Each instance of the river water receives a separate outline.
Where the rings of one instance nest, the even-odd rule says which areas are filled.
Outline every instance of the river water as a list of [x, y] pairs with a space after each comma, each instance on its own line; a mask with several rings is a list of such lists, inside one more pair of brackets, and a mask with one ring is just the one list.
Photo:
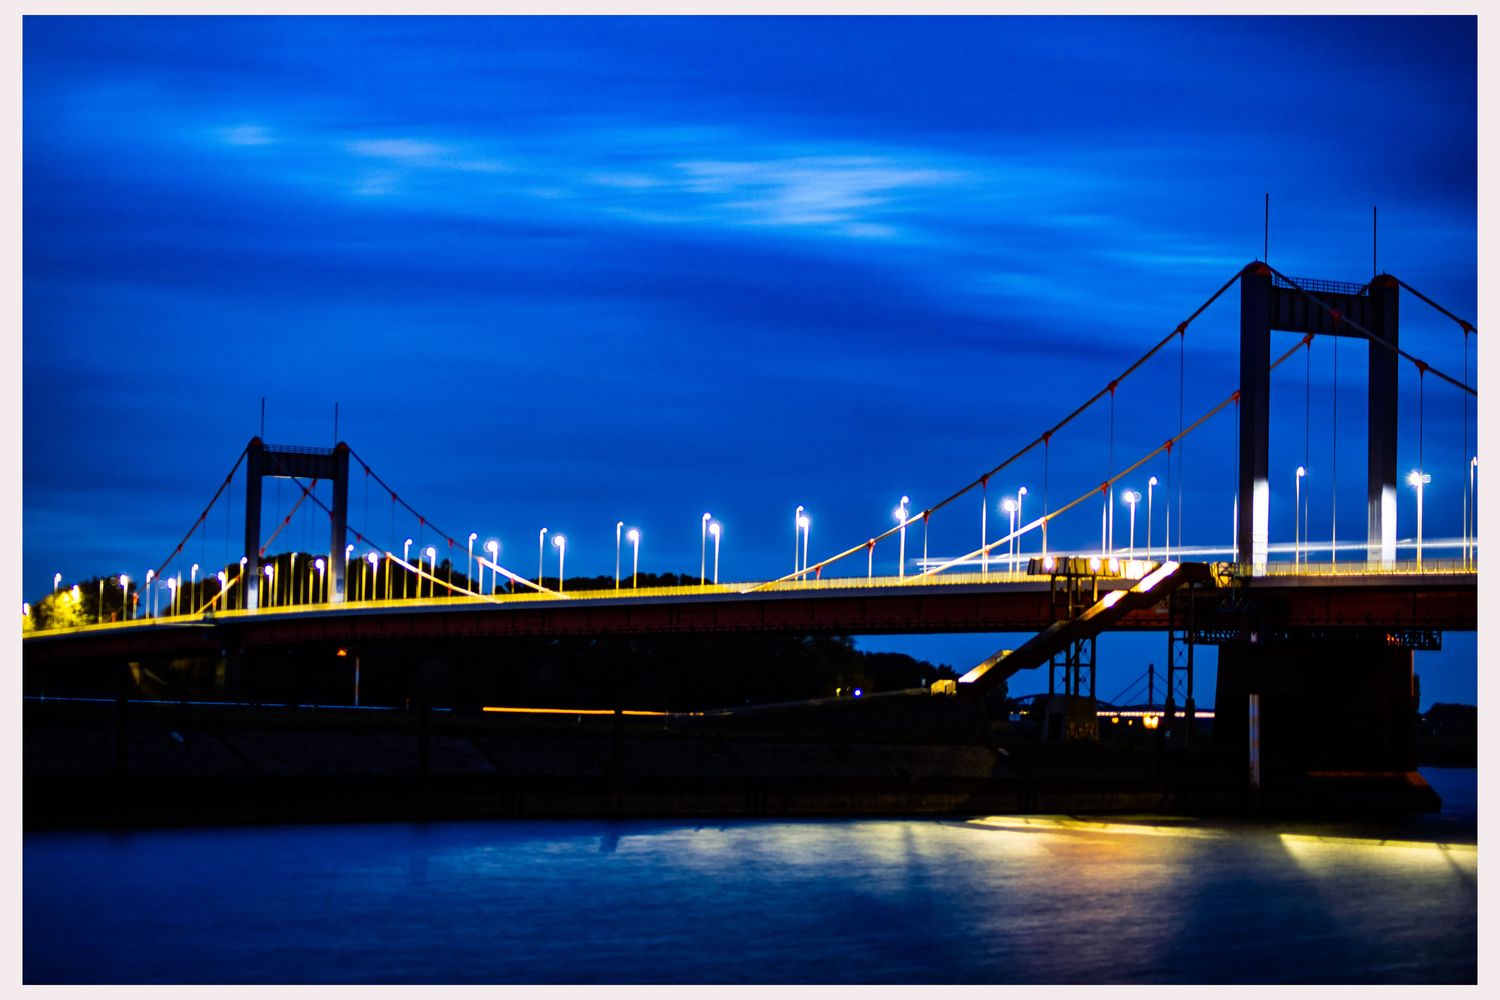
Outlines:
[[1424, 770], [1446, 801], [1443, 815], [1377, 829], [1264, 823], [1236, 824], [1154, 816], [1094, 820], [1046, 817], [773, 821], [524, 821], [377, 824], [27, 834], [23, 842], [23, 976], [26, 983], [641, 983], [674, 982], [823, 983], [1473, 983], [1477, 981], [1475, 770]]

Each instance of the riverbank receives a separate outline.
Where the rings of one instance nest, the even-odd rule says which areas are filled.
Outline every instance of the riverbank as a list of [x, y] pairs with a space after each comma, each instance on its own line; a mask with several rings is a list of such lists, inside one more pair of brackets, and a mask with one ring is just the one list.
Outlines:
[[1102, 742], [1040, 743], [1024, 728], [991, 723], [978, 704], [967, 699], [916, 696], [722, 715], [630, 715], [467, 713], [141, 703], [29, 701], [24, 708], [23, 821], [27, 829], [520, 817], [781, 817], [1154, 812], [1180, 810], [1221, 814], [1436, 807], [1436, 797], [1416, 775], [1341, 776], [1283, 782], [1273, 795], [1254, 798], [1209, 753], [1164, 752], [1155, 734], [1107, 731]]

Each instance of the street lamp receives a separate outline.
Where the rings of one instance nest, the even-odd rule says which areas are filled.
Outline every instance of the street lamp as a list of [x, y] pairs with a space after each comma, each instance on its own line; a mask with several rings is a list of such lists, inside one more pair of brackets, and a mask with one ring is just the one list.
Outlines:
[[297, 578], [295, 572], [295, 563], [297, 554], [294, 550], [290, 555], [289, 572], [289, 604], [296, 604]]
[[490, 554], [490, 560], [493, 565], [491, 571], [492, 581], [491, 593], [494, 593], [498, 587], [498, 559], [499, 545], [498, 540], [492, 539], [487, 541], [484, 547]]
[[1148, 508], [1147, 545], [1146, 559], [1149, 561], [1151, 558], [1152, 547], [1151, 543], [1152, 531], [1152, 505], [1154, 486], [1158, 484], [1158, 479], [1153, 474], [1148, 481], [1148, 492], [1147, 496]]
[[154, 569], [148, 569], [146, 576], [145, 583], [147, 590], [147, 602], [146, 612], [148, 619], [154, 616], [154, 593], [151, 589], [151, 584], [155, 574]]
[[[227, 573], [221, 570], [217, 572], [216, 576], [220, 586], [220, 596], [223, 597], [226, 593], [228, 580]], [[224, 606], [221, 610], [228, 610], [227, 597], [224, 598]]]
[[59, 572], [54, 573], [54, 593], [60, 589], [60, 582], [63, 575]]
[[1296, 470], [1296, 480], [1294, 522], [1294, 566], [1300, 566], [1301, 558], [1301, 521], [1300, 484], [1306, 473], [1305, 467], [1299, 465]]
[[104, 578], [100, 576], [99, 583], [99, 599], [96, 611], [96, 624], [102, 624], [103, 620], [103, 615], [104, 601], [103, 597], [104, 589]]
[[564, 564], [566, 543], [566, 537], [561, 534], [555, 535], [553, 544], [558, 549], [559, 563], [559, 585], [558, 589], [559, 593], [564, 592], [565, 586]]
[[121, 622], [125, 621], [127, 617], [126, 613], [128, 608], [128, 586], [129, 580], [127, 574], [121, 574], [119, 581], [122, 588], [122, 611]]
[[808, 566], [808, 549], [810, 538], [810, 517], [806, 514], [799, 516], [798, 525], [802, 532], [802, 568], [805, 574]]
[[324, 576], [325, 570], [325, 562], [321, 557], [316, 559], [314, 564], [319, 578], [318, 588], [323, 603], [327, 603], [326, 585]]
[[1016, 517], [1019, 505], [1015, 498], [1007, 497], [1002, 500], [1001, 507], [1003, 511], [1009, 515], [1009, 532], [1011, 536], [1008, 547], [1009, 560], [1008, 573], [1014, 574], [1014, 547], [1015, 541], [1014, 536]]
[[537, 577], [537, 581], [538, 586], [544, 586], [544, 538], [549, 529], [543, 526], [539, 533], [539, 565]]
[[620, 589], [620, 575], [621, 545], [623, 521], [617, 521], [616, 532], [616, 556], [615, 579], [615, 590]]
[[435, 599], [436, 571], [435, 559], [436, 555], [436, 549], [432, 546], [426, 547], [426, 555], [429, 557], [431, 582], [429, 586], [429, 599]]
[[374, 601], [377, 597], [376, 588], [375, 584], [378, 577], [379, 554], [372, 550], [367, 557], [369, 563], [371, 567], [371, 572], [369, 591], [370, 589], [369, 599]]
[[1416, 489], [1417, 511], [1416, 559], [1418, 572], [1422, 567], [1423, 509], [1423, 497], [1425, 485], [1431, 483], [1431, 476], [1414, 470], [1408, 475], [1408, 483]]
[[1479, 468], [1479, 457], [1477, 453], [1469, 462], [1469, 563], [1471, 568], [1478, 561], [1479, 533], [1479, 494], [1475, 489], [1475, 473]]
[[[1016, 517], [1017, 523], [1024, 527], [1023, 506], [1024, 497], [1028, 491], [1025, 486], [1021, 486], [1018, 490], [1017, 497], [1017, 508]], [[1018, 536], [1014, 541], [1014, 549], [1016, 560], [1018, 563], [1022, 554], [1022, 538]]]
[[714, 536], [715, 546], [714, 583], [718, 585], [720, 544], [722, 532], [722, 528], [719, 522], [716, 521], [709, 525], [709, 532]]
[[1121, 497], [1130, 507], [1129, 553], [1128, 558], [1133, 560], [1134, 556], [1133, 546], [1134, 526], [1136, 506], [1141, 498], [1139, 491], [1127, 490]]
[[196, 575], [200, 567], [199, 563], [194, 563], [191, 567], [191, 576], [190, 583], [194, 601], [196, 602], [197, 598], [196, 589]]
[[[404, 540], [403, 555], [403, 562], [409, 566], [409, 549], [414, 540], [409, 537]], [[403, 573], [403, 600], [407, 598], [407, 582], [411, 574], [409, 569], [405, 569]]]
[[706, 512], [702, 515], [701, 522], [700, 578], [700, 587], [706, 583], [706, 546], [708, 527], [711, 517], [710, 513]]
[[273, 607], [275, 596], [274, 569], [274, 562], [264, 567], [264, 573], [268, 577], [269, 589], [266, 607]]
[[466, 572], [466, 589], [475, 590], [472, 576], [473, 560], [473, 544], [477, 537], [477, 532], [471, 532], [467, 539], [467, 544], [468, 562]]
[[798, 564], [799, 535], [802, 525], [802, 516], [805, 509], [804, 505], [799, 504], [796, 508], [794, 512], [794, 576], [798, 573], [800, 568]]
[[177, 612], [177, 581], [175, 577], [170, 577], [166, 580], [169, 591], [170, 615], [175, 616]]
[[899, 537], [898, 568], [898, 578], [904, 578], [905, 550], [905, 534], [907, 519], [907, 506], [909, 502], [909, 496], [903, 495], [898, 506], [894, 512], [894, 516], [900, 525]]
[[628, 532], [627, 537], [633, 544], [633, 563], [632, 586], [634, 590], [638, 585], [638, 562], [640, 537], [640, 530], [633, 528]]
[[246, 568], [249, 557], [243, 556], [239, 559], [240, 571], [239, 578], [242, 590], [241, 605], [242, 610], [246, 609], [247, 597], [247, 590], [248, 586], [245, 580]]

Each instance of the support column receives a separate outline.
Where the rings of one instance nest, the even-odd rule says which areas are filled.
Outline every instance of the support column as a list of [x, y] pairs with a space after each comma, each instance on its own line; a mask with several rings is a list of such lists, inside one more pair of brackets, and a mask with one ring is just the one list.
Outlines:
[[264, 446], [262, 440], [257, 437], [252, 439], [247, 447], [244, 555], [247, 560], [241, 582], [244, 607], [252, 610], [258, 608], [258, 584], [260, 577], [260, 542], [262, 487], [262, 478], [265, 473]]
[[333, 489], [330, 548], [330, 583], [329, 600], [333, 603], [345, 602], [345, 581], [346, 577], [345, 550], [347, 530], [348, 479], [349, 449], [345, 443], [339, 442], [334, 449], [335, 474], [333, 478]]
[[[1395, 562], [1396, 557], [1398, 472], [1397, 467], [1398, 353], [1370, 340], [1368, 346], [1368, 538], [1367, 559], [1370, 564]], [[1381, 304], [1374, 314], [1379, 321], [1370, 328], [1392, 348], [1399, 347], [1398, 297], [1399, 285], [1390, 275], [1379, 275], [1371, 282], [1370, 295]]]
[[1269, 501], [1268, 462], [1270, 383], [1271, 279], [1270, 271], [1257, 261], [1241, 272], [1240, 407], [1238, 502], [1236, 521], [1236, 560], [1261, 572], [1266, 565], [1269, 540]]

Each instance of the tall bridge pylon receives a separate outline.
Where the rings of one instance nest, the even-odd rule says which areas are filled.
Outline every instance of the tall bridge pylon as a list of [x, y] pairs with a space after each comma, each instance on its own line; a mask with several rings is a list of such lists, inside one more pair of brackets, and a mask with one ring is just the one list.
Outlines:
[[[1270, 268], [1256, 260], [1241, 272], [1240, 408], [1238, 495], [1236, 534], [1237, 562], [1260, 568], [1266, 565], [1269, 541], [1269, 486], [1268, 465], [1270, 385], [1270, 332], [1274, 330], [1308, 334], [1354, 337], [1368, 343], [1368, 422], [1367, 561], [1372, 564], [1390, 563], [1396, 559], [1398, 355], [1399, 340], [1399, 282], [1387, 273], [1376, 276], [1367, 286], [1297, 279], [1298, 284], [1319, 297], [1326, 309], [1310, 301], [1307, 295], [1274, 279]], [[1366, 336], [1361, 327], [1385, 343]]]
[[315, 447], [266, 445], [256, 436], [247, 445], [247, 479], [245, 512], [246, 606], [252, 610], [258, 607], [260, 571], [262, 479], [267, 478], [293, 478], [332, 481], [333, 489], [330, 523], [331, 529], [328, 563], [329, 567], [329, 600], [336, 603], [344, 601], [345, 559], [345, 538], [347, 530], [348, 477], [350, 449], [342, 440], [332, 449]]

